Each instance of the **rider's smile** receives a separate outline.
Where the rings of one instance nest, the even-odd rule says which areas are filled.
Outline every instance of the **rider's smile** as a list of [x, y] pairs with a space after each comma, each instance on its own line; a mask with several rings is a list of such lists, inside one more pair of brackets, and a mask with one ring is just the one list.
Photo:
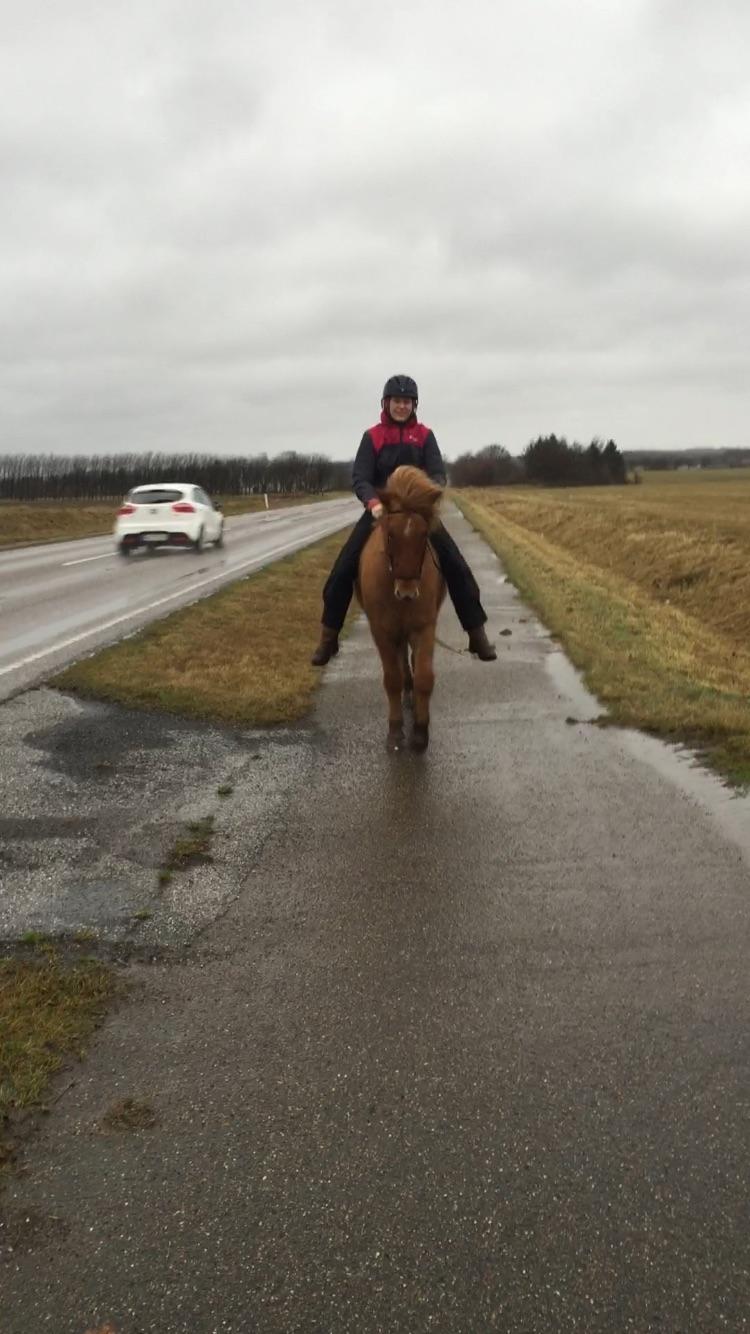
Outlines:
[[413, 401], [408, 398], [396, 398], [394, 397], [390, 399], [389, 410], [390, 415], [396, 422], [405, 422], [412, 415], [413, 409]]

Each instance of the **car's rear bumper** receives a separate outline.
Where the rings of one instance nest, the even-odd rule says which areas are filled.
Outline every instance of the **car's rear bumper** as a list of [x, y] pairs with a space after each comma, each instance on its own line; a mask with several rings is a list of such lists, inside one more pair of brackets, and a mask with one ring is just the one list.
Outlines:
[[116, 532], [116, 539], [118, 543], [129, 548], [163, 546], [169, 545], [176, 546], [184, 546], [189, 545], [196, 540], [189, 532], [181, 531], [170, 531], [162, 529], [147, 530]]

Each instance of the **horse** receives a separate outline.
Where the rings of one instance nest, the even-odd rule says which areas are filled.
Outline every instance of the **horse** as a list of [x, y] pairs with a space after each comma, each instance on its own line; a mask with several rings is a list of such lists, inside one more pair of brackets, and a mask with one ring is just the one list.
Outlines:
[[425, 751], [429, 741], [430, 700], [434, 685], [433, 659], [437, 619], [445, 593], [445, 582], [429, 541], [429, 533], [438, 524], [437, 505], [443, 490], [419, 468], [403, 465], [393, 471], [384, 490], [378, 493], [385, 510], [364, 547], [360, 560], [356, 591], [382, 662], [384, 687], [388, 698], [388, 750], [397, 751], [404, 745], [403, 704], [413, 705], [413, 725], [409, 744], [414, 751]]

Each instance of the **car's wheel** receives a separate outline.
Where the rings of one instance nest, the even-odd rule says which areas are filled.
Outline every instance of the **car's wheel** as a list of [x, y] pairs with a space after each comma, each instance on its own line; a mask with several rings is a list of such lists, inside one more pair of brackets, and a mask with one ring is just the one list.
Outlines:
[[215, 549], [221, 549], [224, 545], [224, 527], [223, 522], [214, 543]]
[[129, 557], [130, 553], [130, 547], [125, 544], [126, 543], [121, 542], [118, 546], [118, 553], [121, 557], [125, 558]]
[[193, 549], [196, 554], [200, 554], [203, 550], [204, 540], [204, 530], [202, 527], [193, 543]]

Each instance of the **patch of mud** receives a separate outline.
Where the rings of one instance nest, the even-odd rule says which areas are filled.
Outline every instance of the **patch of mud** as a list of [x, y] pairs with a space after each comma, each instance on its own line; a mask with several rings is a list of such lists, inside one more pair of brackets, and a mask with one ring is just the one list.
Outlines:
[[112, 1132], [131, 1132], [153, 1128], [160, 1122], [156, 1111], [149, 1103], [135, 1099], [130, 1096], [116, 1101], [105, 1113], [101, 1119], [100, 1126], [102, 1130]]

